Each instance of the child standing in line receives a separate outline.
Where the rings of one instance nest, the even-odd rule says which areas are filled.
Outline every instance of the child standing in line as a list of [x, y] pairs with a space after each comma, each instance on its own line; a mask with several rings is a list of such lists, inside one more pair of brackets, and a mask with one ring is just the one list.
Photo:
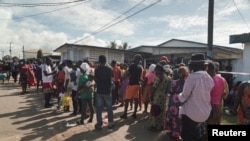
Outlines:
[[62, 104], [64, 112], [70, 112], [70, 102], [71, 98], [68, 92], [66, 92], [62, 97]]

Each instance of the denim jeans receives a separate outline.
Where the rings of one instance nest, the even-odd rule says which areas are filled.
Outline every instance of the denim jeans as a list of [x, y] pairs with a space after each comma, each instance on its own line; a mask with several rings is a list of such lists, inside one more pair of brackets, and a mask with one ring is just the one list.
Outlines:
[[103, 124], [102, 113], [104, 105], [105, 106], [107, 107], [108, 116], [108, 120], [109, 124], [113, 123], [113, 115], [112, 100], [112, 95], [110, 94], [105, 95], [103, 94], [96, 94], [95, 98], [96, 102], [96, 114], [97, 122], [97, 126], [102, 126]]

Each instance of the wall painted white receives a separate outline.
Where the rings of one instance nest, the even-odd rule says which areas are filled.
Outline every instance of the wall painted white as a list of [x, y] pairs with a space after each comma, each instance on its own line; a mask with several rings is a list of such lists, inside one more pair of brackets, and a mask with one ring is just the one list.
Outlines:
[[[250, 41], [249, 43], [245, 43], [244, 45], [243, 58], [241, 59], [236, 60], [232, 62], [233, 68], [233, 72], [237, 72], [250, 73]], [[246, 81], [250, 80], [250, 75], [233, 75], [236, 77], [235, 82], [238, 81]]]

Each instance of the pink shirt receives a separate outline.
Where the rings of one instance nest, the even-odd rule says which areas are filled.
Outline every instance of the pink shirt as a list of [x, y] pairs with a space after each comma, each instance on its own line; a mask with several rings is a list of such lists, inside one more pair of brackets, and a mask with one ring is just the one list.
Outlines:
[[223, 78], [220, 76], [217, 75], [213, 77], [214, 85], [214, 86], [211, 92], [211, 104], [214, 104], [219, 105], [221, 103], [221, 99], [224, 93], [224, 88], [225, 90], [224, 86], [224, 82], [225, 83]]
[[147, 84], [152, 84], [154, 81], [155, 77], [155, 73], [153, 72], [148, 72], [145, 77], [147, 78]]
[[184, 84], [183, 91], [178, 95], [178, 99], [183, 103], [180, 110], [180, 114], [183, 114], [187, 116], [191, 119], [196, 122], [203, 122], [207, 120], [210, 114], [211, 110], [211, 105], [210, 100], [211, 98], [210, 93], [214, 85], [213, 79], [210, 76], [206, 71], [200, 71], [192, 73], [191, 73], [187, 78]]

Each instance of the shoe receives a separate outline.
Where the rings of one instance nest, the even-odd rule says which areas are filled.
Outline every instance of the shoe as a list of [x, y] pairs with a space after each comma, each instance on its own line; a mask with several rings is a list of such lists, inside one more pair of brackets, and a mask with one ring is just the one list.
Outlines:
[[108, 130], [106, 131], [110, 132], [108, 133], [113, 132], [113, 127], [112, 126], [108, 126]]
[[53, 106], [53, 104], [51, 103], [47, 104], [50, 106]]
[[90, 119], [89, 118], [88, 123], [92, 123], [92, 119]]
[[178, 137], [170, 136], [170, 138], [174, 141], [183, 141], [181, 137], [180, 136]]
[[148, 112], [144, 110], [143, 113], [143, 114], [147, 114]]
[[44, 108], [49, 108], [53, 106], [47, 105], [45, 105]]
[[79, 120], [75, 123], [78, 125], [83, 125], [84, 124], [83, 120]]
[[72, 113], [68, 116], [76, 116], [78, 114], [74, 113]]
[[102, 126], [98, 126], [96, 123], [95, 128], [95, 130], [102, 130]]
[[120, 118], [125, 119], [127, 119], [127, 115], [125, 114], [124, 114], [120, 116]]
[[91, 116], [88, 115], [87, 114], [84, 118], [85, 119], [87, 119]]
[[132, 118], [136, 119], [138, 117], [136, 116], [138, 115], [134, 114], [133, 113]]

